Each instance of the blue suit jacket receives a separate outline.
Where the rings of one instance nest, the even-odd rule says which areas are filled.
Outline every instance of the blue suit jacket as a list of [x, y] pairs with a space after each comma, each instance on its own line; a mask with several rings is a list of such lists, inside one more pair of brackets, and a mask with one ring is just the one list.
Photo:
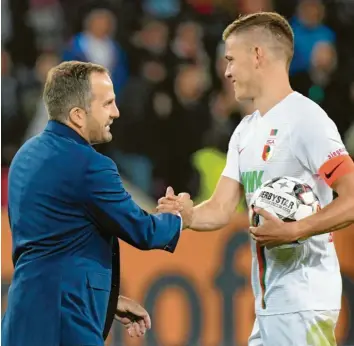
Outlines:
[[171, 214], [149, 214], [138, 207], [124, 188], [116, 167], [112, 160], [98, 153], [71, 128], [51, 120], [43, 133], [25, 143], [13, 159], [9, 174], [9, 215], [13, 241], [13, 261], [15, 269], [8, 295], [8, 306], [2, 322], [2, 346], [101, 346], [112, 322], [117, 300], [119, 283], [119, 261], [114, 263], [117, 256], [117, 237], [140, 249], [162, 249], [173, 252], [180, 236], [181, 218]]

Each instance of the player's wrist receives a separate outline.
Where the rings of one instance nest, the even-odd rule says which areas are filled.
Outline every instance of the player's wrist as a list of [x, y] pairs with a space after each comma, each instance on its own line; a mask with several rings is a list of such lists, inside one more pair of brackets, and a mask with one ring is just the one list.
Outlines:
[[297, 241], [308, 237], [311, 236], [310, 232], [311, 228], [305, 218], [292, 224], [293, 228], [294, 241]]

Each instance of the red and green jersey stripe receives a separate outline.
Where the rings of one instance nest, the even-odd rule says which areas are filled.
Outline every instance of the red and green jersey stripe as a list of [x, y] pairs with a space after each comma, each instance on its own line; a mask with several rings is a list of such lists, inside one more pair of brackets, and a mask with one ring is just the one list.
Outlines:
[[264, 309], [266, 308], [265, 299], [264, 301], [265, 287], [265, 282], [266, 266], [265, 253], [265, 249], [264, 247], [259, 245], [260, 244], [256, 244], [257, 256], [259, 271], [259, 278], [261, 289], [262, 308]]
[[270, 133], [270, 136], [276, 136], [278, 131], [278, 129], [272, 129]]

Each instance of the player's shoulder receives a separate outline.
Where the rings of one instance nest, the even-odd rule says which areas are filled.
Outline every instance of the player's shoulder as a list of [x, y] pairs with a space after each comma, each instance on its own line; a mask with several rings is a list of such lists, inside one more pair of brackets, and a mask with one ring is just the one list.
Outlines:
[[291, 100], [292, 102], [291, 106], [293, 106], [292, 109], [296, 114], [296, 118], [301, 120], [306, 119], [312, 119], [310, 120], [317, 119], [319, 120], [324, 119], [329, 119], [327, 113], [315, 102], [309, 98], [297, 92], [296, 92]]
[[235, 133], [239, 133], [239, 134], [244, 131], [253, 124], [255, 119], [256, 119], [257, 113], [257, 111], [249, 115], [244, 116], [234, 131], [234, 135]]
[[253, 118], [254, 120], [254, 113], [249, 115], [244, 116], [242, 120], [240, 122], [235, 129], [232, 134], [229, 143], [231, 144], [236, 142], [234, 141], [237, 141], [243, 131], [244, 132], [252, 123]]
[[291, 100], [291, 104], [288, 105], [292, 113], [293, 118], [295, 123], [303, 127], [312, 127], [312, 131], [315, 129], [311, 126], [328, 126], [332, 127], [336, 125], [335, 124], [325, 111], [317, 103], [305, 96], [297, 92], [295, 92]]

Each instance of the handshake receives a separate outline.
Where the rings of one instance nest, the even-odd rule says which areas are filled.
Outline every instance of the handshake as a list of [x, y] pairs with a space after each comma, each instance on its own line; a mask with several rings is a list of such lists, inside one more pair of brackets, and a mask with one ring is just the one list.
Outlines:
[[161, 213], [171, 213], [177, 215], [181, 215], [183, 224], [183, 229], [190, 227], [192, 223], [193, 213], [193, 202], [190, 197], [189, 193], [181, 193], [176, 196], [172, 187], [168, 187], [166, 191], [166, 195], [158, 200], [158, 205], [156, 210]]

